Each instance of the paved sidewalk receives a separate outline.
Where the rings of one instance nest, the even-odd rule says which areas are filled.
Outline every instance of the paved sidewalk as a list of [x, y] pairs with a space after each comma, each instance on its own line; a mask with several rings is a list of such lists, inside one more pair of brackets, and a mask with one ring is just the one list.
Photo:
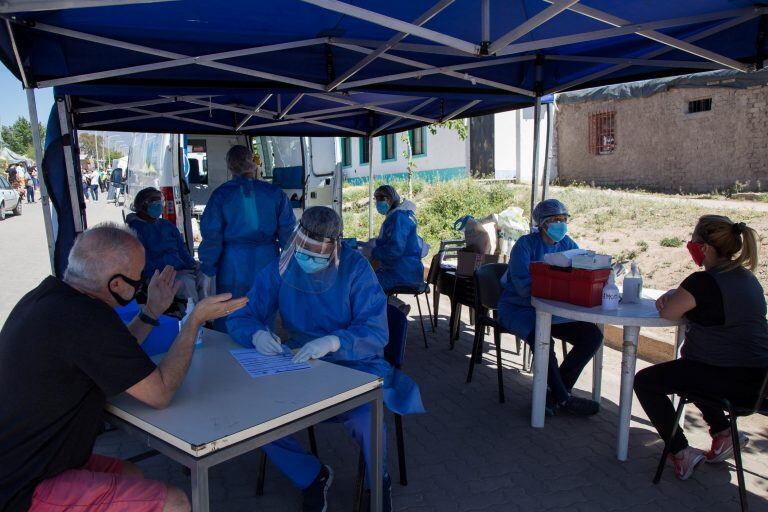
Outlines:
[[[472, 384], [465, 384], [473, 328], [466, 326], [454, 351], [448, 350], [446, 317], [442, 315], [436, 334], [429, 333], [430, 349], [424, 349], [417, 317], [411, 317], [405, 369], [420, 385], [428, 414], [405, 417], [406, 445], [409, 476], [409, 486], [393, 485], [395, 510], [416, 511], [606, 511], [619, 510], [678, 511], [685, 510], [715, 511], [739, 510], [735, 472], [729, 471], [730, 463], [715, 466], [703, 465], [688, 482], [678, 482], [668, 470], [659, 486], [650, 483], [662, 448], [661, 444], [636, 401], [631, 429], [629, 460], [623, 464], [615, 458], [620, 362], [620, 352], [605, 349], [603, 391], [603, 410], [598, 416], [584, 420], [563, 415], [548, 419], [544, 430], [529, 427], [530, 375], [520, 372], [521, 357], [513, 354], [513, 338], [504, 336], [505, 404], [498, 404], [493, 351], [476, 371]], [[264, 497], [254, 496], [258, 456], [255, 452], [211, 470], [212, 509], [218, 511], [280, 511], [300, 509], [299, 494], [273, 466], [269, 465]], [[331, 510], [351, 510], [358, 450], [337, 425], [321, 425], [317, 430], [320, 456], [335, 469], [336, 476], [331, 492]], [[768, 422], [765, 417], [742, 420], [741, 427], [752, 439], [744, 454], [748, 492], [752, 511], [768, 511]], [[163, 479], [188, 490], [190, 485], [177, 464], [161, 456], [140, 462], [148, 477]], [[143, 446], [116, 431], [101, 436], [96, 449], [103, 453], [125, 457], [141, 452]], [[697, 410], [688, 413], [687, 428], [692, 445], [708, 448], [708, 437]], [[389, 462], [393, 482], [397, 482], [396, 454], [391, 419], [388, 414]], [[591, 372], [586, 371], [577, 388], [591, 392]], [[448, 304], [443, 304], [440, 311], [448, 312]], [[648, 365], [639, 360], [638, 369]]]

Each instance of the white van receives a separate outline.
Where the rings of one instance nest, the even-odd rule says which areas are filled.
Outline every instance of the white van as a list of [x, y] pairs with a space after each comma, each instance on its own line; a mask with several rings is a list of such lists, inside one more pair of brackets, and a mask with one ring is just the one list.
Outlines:
[[305, 208], [315, 205], [331, 206], [341, 215], [341, 165], [337, 158], [334, 139], [330, 137], [273, 137], [269, 136], [251, 137], [232, 135], [190, 135], [135, 133], [129, 149], [125, 193], [125, 208], [129, 209], [137, 192], [146, 187], [155, 187], [161, 191], [165, 200], [163, 217], [176, 224], [192, 249], [193, 245], [193, 218], [199, 218], [213, 190], [231, 178], [226, 165], [226, 154], [232, 146], [240, 144], [252, 147], [260, 159], [259, 178], [283, 188], [291, 201], [298, 220]]

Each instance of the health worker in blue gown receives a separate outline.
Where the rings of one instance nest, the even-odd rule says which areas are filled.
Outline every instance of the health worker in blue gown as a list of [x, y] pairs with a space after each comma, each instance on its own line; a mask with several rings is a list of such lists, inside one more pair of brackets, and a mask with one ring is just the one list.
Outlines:
[[[235, 298], [245, 295], [251, 286], [257, 273], [280, 254], [280, 250], [288, 244], [296, 224], [295, 217], [288, 199], [283, 190], [270, 184], [256, 179], [256, 167], [251, 150], [239, 144], [228, 151], [226, 161], [233, 178], [214, 190], [206, 205], [200, 224], [202, 239], [198, 252], [202, 272], [210, 278], [210, 293], [231, 293]], [[216, 330], [226, 331], [224, 318], [213, 323]]]
[[[230, 316], [227, 322], [228, 331], [235, 341], [246, 347], [253, 347], [264, 355], [282, 354], [286, 346], [297, 351], [293, 361], [300, 362], [319, 359], [380, 376], [384, 379], [384, 401], [389, 409], [400, 414], [420, 413], [424, 411], [417, 385], [404, 374], [390, 366], [384, 358], [384, 348], [388, 341], [387, 305], [386, 298], [370, 265], [359, 253], [340, 244], [341, 220], [331, 208], [315, 206], [305, 210], [288, 249], [258, 274], [248, 295], [248, 306]], [[293, 435], [264, 446], [264, 450], [273, 463], [303, 492], [304, 510], [325, 510], [325, 496], [332, 480], [332, 471], [313, 455], [306, 452]], [[362, 449], [370, 473], [370, 405], [365, 405], [336, 417], [333, 421], [342, 423]], [[391, 510], [391, 482], [384, 465], [385, 510]], [[285, 332], [283, 341], [273, 331], [273, 324], [278, 311]]]
[[182, 282], [176, 296], [185, 299], [190, 298], [196, 303], [207, 295], [204, 275], [199, 270], [199, 266], [192, 256], [176, 225], [162, 218], [164, 199], [159, 189], [148, 187], [137, 193], [131, 206], [132, 212], [126, 218], [127, 225], [133, 229], [145, 250], [145, 265], [143, 273], [149, 279], [156, 271], [161, 272], [168, 264], [176, 270], [176, 282]]
[[380, 262], [380, 267], [375, 271], [380, 283], [385, 292], [399, 286], [417, 287], [424, 282], [424, 270], [422, 259], [425, 247], [424, 241], [417, 233], [417, 221], [415, 215], [416, 205], [408, 200], [402, 201], [396, 190], [391, 185], [384, 185], [377, 188], [374, 195], [377, 212], [386, 216], [378, 236], [363, 252], [372, 259]]
[[[570, 215], [565, 205], [557, 199], [547, 199], [535, 206], [532, 216], [538, 230], [523, 236], [515, 242], [510, 255], [508, 269], [502, 279], [503, 291], [498, 307], [499, 321], [506, 330], [523, 339], [532, 347], [535, 341], [536, 314], [531, 304], [531, 285], [532, 279], [529, 268], [532, 262], [543, 261], [545, 254], [578, 249], [578, 245], [567, 235], [567, 226]], [[546, 411], [549, 416], [561, 411], [580, 416], [595, 415], [599, 410], [599, 403], [572, 395], [571, 391], [583, 369], [602, 344], [602, 333], [595, 324], [584, 322], [574, 322], [554, 316], [551, 330], [552, 336], [567, 342], [573, 346], [559, 367], [554, 349], [555, 343], [551, 339], [548, 369], [548, 385]]]

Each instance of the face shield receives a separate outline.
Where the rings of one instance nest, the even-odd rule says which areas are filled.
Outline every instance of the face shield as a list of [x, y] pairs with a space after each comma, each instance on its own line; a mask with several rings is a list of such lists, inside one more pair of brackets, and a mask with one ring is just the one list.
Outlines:
[[309, 293], [323, 293], [332, 287], [338, 275], [340, 246], [340, 240], [326, 237], [312, 232], [306, 228], [299, 222], [290, 242], [281, 255], [279, 265], [279, 271], [284, 283], [302, 292]]

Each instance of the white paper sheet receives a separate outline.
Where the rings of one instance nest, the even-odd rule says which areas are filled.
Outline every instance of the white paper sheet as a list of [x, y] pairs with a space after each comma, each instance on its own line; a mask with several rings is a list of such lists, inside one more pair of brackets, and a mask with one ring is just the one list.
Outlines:
[[230, 350], [230, 352], [248, 374], [253, 378], [300, 370], [308, 369], [312, 367], [307, 363], [292, 363], [293, 355], [288, 347], [284, 347], [285, 353], [278, 355], [262, 355], [255, 349], [240, 349]]

